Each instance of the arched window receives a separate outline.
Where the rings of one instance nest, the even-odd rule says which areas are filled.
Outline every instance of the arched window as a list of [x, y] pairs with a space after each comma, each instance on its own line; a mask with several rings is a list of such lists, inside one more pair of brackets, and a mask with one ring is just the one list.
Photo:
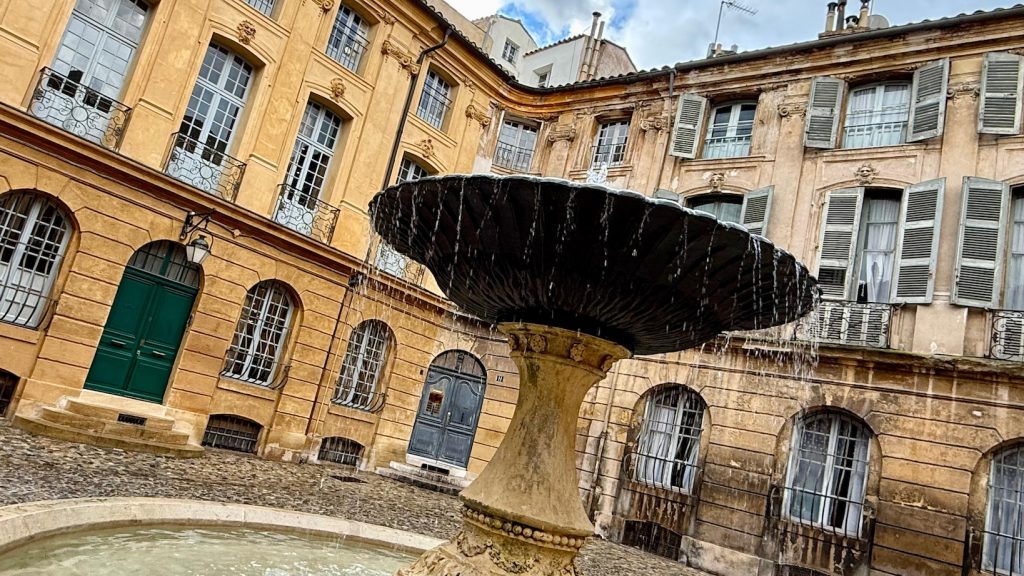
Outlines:
[[229, 377], [261, 385], [269, 385], [278, 371], [278, 367], [287, 338], [294, 306], [288, 291], [281, 283], [274, 281], [264, 281], [253, 286], [247, 293], [241, 316], [238, 322], [222, 374]]
[[642, 427], [638, 439], [633, 477], [637, 482], [661, 488], [689, 493], [692, 489], [698, 466], [700, 439], [703, 423], [705, 404], [698, 394], [681, 386], [673, 386], [655, 391], [647, 401]]
[[1006, 574], [1017, 574], [1024, 570], [1024, 445], [1018, 445], [999, 452], [993, 459], [988, 487], [988, 505], [984, 543], [983, 570]]
[[30, 327], [38, 326], [51, 301], [51, 291], [71, 235], [71, 226], [62, 209], [42, 195], [32, 192], [15, 192], [0, 197], [0, 321]]
[[334, 403], [365, 410], [375, 407], [379, 395], [378, 386], [393, 338], [391, 330], [386, 323], [378, 320], [367, 320], [358, 325], [351, 334], [333, 400]]
[[255, 453], [259, 436], [262, 426], [258, 423], [243, 417], [227, 414], [210, 415], [201, 445], [246, 453]]
[[853, 536], [859, 536], [868, 469], [869, 442], [871, 434], [863, 423], [848, 416], [836, 413], [820, 413], [805, 418], [796, 425], [786, 490], [784, 508], [791, 519], [800, 522]]
[[353, 440], [342, 437], [329, 437], [323, 439], [318, 455], [318, 461], [325, 461], [354, 466], [358, 466], [363, 454], [364, 448], [361, 444]]

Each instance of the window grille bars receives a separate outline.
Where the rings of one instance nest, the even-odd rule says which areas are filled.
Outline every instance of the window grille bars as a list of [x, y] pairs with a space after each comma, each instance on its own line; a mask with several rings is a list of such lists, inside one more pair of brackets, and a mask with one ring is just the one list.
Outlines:
[[986, 525], [983, 535], [983, 550], [981, 569], [987, 573], [1011, 576], [1019, 576], [1024, 574], [1024, 447], [1018, 445], [1002, 451], [993, 458], [988, 486], [988, 501]]
[[31, 114], [70, 133], [111, 150], [118, 150], [131, 116], [131, 108], [103, 94], [49, 68], [43, 68], [28, 108]]
[[274, 215], [274, 221], [288, 228], [326, 244], [331, 242], [339, 215], [341, 210], [301, 190], [282, 183], [279, 188], [278, 200]]
[[202, 445], [217, 448], [246, 453], [255, 454], [259, 435], [262, 427], [257, 423], [239, 416], [219, 414], [210, 416], [203, 438]]
[[995, 359], [1024, 362], [1024, 311], [996, 310], [993, 314], [991, 341], [989, 356]]
[[698, 460], [704, 410], [704, 403], [696, 393], [682, 387], [674, 386], [654, 393], [648, 400], [635, 454], [632, 460], [632, 479], [641, 484], [657, 488], [688, 493], [692, 491], [694, 479], [698, 471]]
[[451, 104], [451, 86], [434, 72], [430, 70], [425, 81], [417, 111], [417, 116], [439, 130], [443, 130], [444, 121]]
[[532, 164], [532, 159], [534, 150], [531, 148], [522, 147], [499, 141], [496, 147], [494, 159], [494, 164], [508, 169], [523, 172], [528, 172]]
[[388, 350], [392, 337], [390, 328], [384, 322], [377, 320], [368, 320], [357, 326], [350, 337], [332, 401], [337, 404], [372, 412], [383, 407], [386, 396], [378, 392], [379, 383], [387, 357]]
[[248, 291], [242, 313], [237, 325], [232, 343], [228, 349], [222, 375], [231, 378], [263, 386], [270, 386], [275, 375], [279, 372], [282, 353], [286, 343], [292, 315], [293, 304], [286, 290], [275, 282], [261, 282]]
[[326, 50], [326, 54], [346, 68], [353, 72], [357, 72], [363, 55], [368, 45], [368, 38], [369, 28], [365, 21], [348, 6], [341, 5], [333, 26]]
[[356, 441], [342, 437], [327, 437], [322, 440], [318, 455], [318, 460], [353, 466], [358, 468], [364, 452], [364, 447]]
[[224, 153], [225, 146], [220, 145], [213, 147], [188, 137], [182, 133], [174, 133], [172, 137], [172, 147], [165, 168], [167, 174], [193, 187], [231, 202], [235, 201], [246, 168], [246, 164]]

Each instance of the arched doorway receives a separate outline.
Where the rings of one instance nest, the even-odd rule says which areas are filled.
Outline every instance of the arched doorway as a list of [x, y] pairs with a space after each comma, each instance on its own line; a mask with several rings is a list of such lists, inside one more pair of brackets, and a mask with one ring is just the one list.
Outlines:
[[146, 245], [133, 254], [126, 268], [111, 309], [85, 385], [88, 389], [161, 403], [199, 289], [200, 269], [188, 262], [182, 245], [168, 241], [158, 241]]
[[456, 467], [467, 468], [482, 405], [486, 383], [486, 371], [480, 360], [466, 351], [452, 350], [441, 354], [434, 359], [428, 371], [421, 400], [408, 451], [409, 455], [442, 468]]

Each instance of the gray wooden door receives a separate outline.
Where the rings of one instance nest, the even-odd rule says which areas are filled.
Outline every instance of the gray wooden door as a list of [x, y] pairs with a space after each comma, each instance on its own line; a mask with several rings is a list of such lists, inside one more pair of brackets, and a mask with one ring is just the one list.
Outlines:
[[482, 364], [471, 354], [461, 351], [451, 351], [439, 355], [432, 364], [427, 374], [422, 396], [408, 451], [411, 455], [465, 468], [468, 464], [484, 396], [486, 377]]

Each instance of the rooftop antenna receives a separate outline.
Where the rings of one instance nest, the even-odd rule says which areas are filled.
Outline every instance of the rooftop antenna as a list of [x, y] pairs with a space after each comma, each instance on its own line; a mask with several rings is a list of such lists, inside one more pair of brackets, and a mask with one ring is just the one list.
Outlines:
[[720, 8], [713, 46], [717, 47], [721, 25], [725, 8], [729, 8], [750, 15], [755, 15], [759, 12], [754, 8], [749, 6], [738, 0], [721, 0]]

